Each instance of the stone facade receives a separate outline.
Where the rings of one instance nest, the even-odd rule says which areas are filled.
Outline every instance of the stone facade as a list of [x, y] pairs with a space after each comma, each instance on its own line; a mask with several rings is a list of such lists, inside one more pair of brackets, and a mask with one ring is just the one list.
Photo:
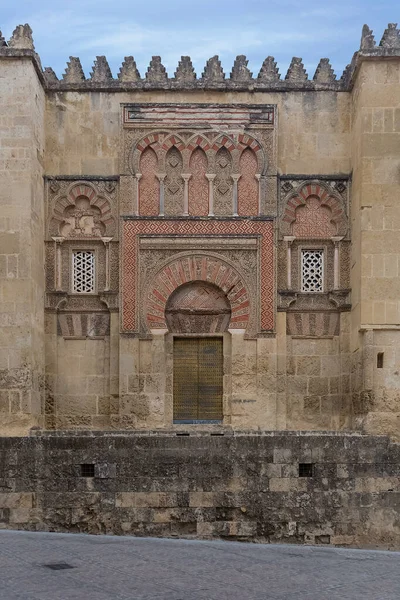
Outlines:
[[41, 433], [24, 439], [0, 438], [0, 477], [5, 490], [0, 493], [0, 527], [27, 530], [136, 535], [140, 536], [218, 538], [269, 543], [298, 543], [392, 549], [400, 548], [399, 504], [400, 490], [400, 447], [384, 436], [359, 435], [352, 433], [290, 433], [286, 432], [252, 433], [247, 431], [224, 434], [160, 432], [155, 435], [136, 432], [113, 433], [99, 432], [86, 436], [69, 432]]
[[43, 70], [28, 25], [17, 27], [8, 43], [0, 41], [1, 92], [0, 203], [0, 434], [25, 436], [31, 428], [101, 430], [196, 428], [199, 422], [177, 423], [175, 417], [174, 338], [219, 338], [223, 344], [220, 394], [223, 418], [217, 423], [200, 418], [203, 427], [226, 430], [340, 430], [385, 434], [400, 440], [400, 354], [399, 221], [396, 203], [400, 188], [400, 43], [398, 29], [391, 23], [377, 46], [371, 31], [364, 27], [360, 48], [339, 80], [326, 59], [321, 59], [313, 79], [309, 79], [300, 58], [294, 58], [283, 80], [272, 57], [266, 58], [257, 77], [248, 70], [246, 57], [238, 56], [228, 78], [217, 56], [209, 60], [201, 77], [197, 77], [189, 57], [183, 57], [171, 78], [157, 56], [142, 78], [132, 57], [127, 56], [115, 80], [104, 56], [96, 59], [90, 78], [86, 79], [78, 58], [72, 56], [60, 81], [50, 67]]

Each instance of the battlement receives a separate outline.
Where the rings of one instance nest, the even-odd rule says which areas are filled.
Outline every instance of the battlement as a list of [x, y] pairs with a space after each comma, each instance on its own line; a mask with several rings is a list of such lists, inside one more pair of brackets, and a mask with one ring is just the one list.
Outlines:
[[351, 90], [359, 65], [365, 60], [400, 57], [400, 31], [395, 23], [390, 23], [384, 33], [378, 46], [372, 31], [367, 25], [363, 26], [360, 47], [338, 80], [328, 58], [322, 58], [311, 80], [300, 57], [293, 57], [285, 77], [281, 77], [274, 57], [269, 56], [264, 60], [257, 77], [249, 70], [247, 56], [241, 55], [236, 57], [231, 71], [228, 76], [224, 71], [218, 56], [214, 56], [208, 60], [200, 78], [196, 75], [190, 56], [182, 56], [173, 77], [169, 76], [159, 56], [153, 56], [144, 76], [140, 74], [133, 56], [127, 56], [121, 65], [118, 75], [114, 78], [105, 56], [97, 56], [90, 74], [87, 78], [78, 57], [70, 57], [65, 72], [60, 80], [51, 67], [42, 68], [40, 58], [35, 51], [31, 27], [27, 24], [17, 26], [7, 43], [0, 30], [0, 60], [19, 57], [32, 59], [44, 87], [49, 91], [117, 91], [140, 90], [195, 90], [210, 89], [218, 91], [311, 91], [328, 90], [346, 92]]

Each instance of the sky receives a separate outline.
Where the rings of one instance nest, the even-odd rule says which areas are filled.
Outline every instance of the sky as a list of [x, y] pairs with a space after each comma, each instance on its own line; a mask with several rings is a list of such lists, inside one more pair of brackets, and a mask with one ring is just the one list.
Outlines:
[[378, 44], [388, 23], [400, 21], [400, 0], [331, 0], [324, 2], [315, 0], [190, 0], [79, 0], [0, 0], [0, 28], [7, 41], [17, 24], [29, 23], [33, 30], [35, 46], [44, 67], [51, 66], [61, 79], [69, 56], [79, 56], [88, 78], [96, 55], [106, 55], [115, 78], [125, 56], [134, 55], [140, 72], [144, 76], [152, 55], [160, 55], [171, 78], [182, 54], [191, 56], [198, 77], [200, 77], [207, 59], [218, 53], [228, 78], [236, 55], [247, 55], [250, 69], [256, 77], [266, 56], [274, 56], [283, 79], [293, 56], [302, 57], [308, 74], [311, 79], [321, 57], [329, 57], [338, 79], [359, 46], [362, 27], [365, 22], [372, 28]]

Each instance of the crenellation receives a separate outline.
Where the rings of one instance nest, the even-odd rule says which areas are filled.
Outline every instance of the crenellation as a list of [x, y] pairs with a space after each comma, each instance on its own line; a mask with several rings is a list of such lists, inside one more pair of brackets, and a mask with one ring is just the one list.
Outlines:
[[107, 60], [105, 56], [97, 56], [93, 66], [91, 75], [90, 76], [91, 81], [104, 83], [105, 82], [113, 80], [112, 73]]
[[247, 82], [251, 81], [253, 76], [252, 72], [248, 68], [248, 61], [244, 55], [240, 55], [236, 57], [230, 77], [231, 80], [237, 82]]
[[22, 49], [35, 50], [32, 34], [32, 30], [28, 23], [24, 25], [18, 25], [15, 29], [8, 43], [9, 48]]
[[[396, 366], [399, 356], [399, 222], [394, 201], [398, 197], [400, 57], [398, 26], [390, 23], [378, 47], [368, 26], [363, 28], [360, 48], [339, 80], [328, 58], [322, 58], [310, 79], [301, 58], [294, 57], [282, 79], [275, 58], [268, 56], [254, 77], [244, 55], [238, 55], [227, 75], [218, 56], [211, 57], [197, 77], [191, 58], [183, 55], [172, 75], [155, 55], [142, 78], [133, 56], [126, 56], [115, 79], [105, 56], [98, 56], [86, 78], [79, 58], [71, 56], [60, 80], [52, 68], [41, 69], [29, 26], [18, 26], [10, 46], [0, 41], [1, 82], [6, 83], [0, 106], [4, 119], [1, 131], [0, 226], [0, 431], [26, 433], [32, 424], [51, 429], [196, 430], [199, 421], [221, 432], [282, 430], [386, 433], [399, 440], [400, 398]], [[212, 361], [216, 380], [200, 386], [198, 373], [207, 374]], [[206, 389], [216, 389], [215, 398], [203, 402]], [[189, 400], [184, 387], [189, 379], [193, 387]], [[291, 490], [291, 481], [272, 485]]]
[[373, 33], [373, 31], [365, 24], [363, 27], [362, 31], [362, 35], [361, 39], [360, 48], [361, 51], [375, 49], [376, 47], [375, 39]]
[[53, 69], [50, 67], [46, 67], [43, 73], [46, 83], [52, 84], [50, 83], [56, 83], [59, 81], [57, 76]]
[[258, 75], [258, 81], [265, 83], [277, 83], [280, 79], [280, 74], [275, 60], [273, 56], [268, 56], [264, 61]]
[[182, 84], [195, 82], [197, 78], [190, 56], [182, 56], [175, 73], [175, 80]]
[[221, 62], [217, 55], [209, 59], [206, 64], [204, 71], [202, 75], [202, 79], [208, 83], [219, 83], [225, 80], [225, 74], [222, 68]]
[[68, 84], [75, 83], [79, 83], [85, 81], [85, 77], [81, 63], [79, 58], [70, 56], [69, 62], [67, 62], [67, 66], [65, 72], [63, 76], [62, 82]]
[[134, 59], [133, 56], [129, 56], [124, 59], [118, 75], [118, 79], [122, 82], [137, 82], [141, 80], [141, 77]]
[[336, 82], [336, 76], [331, 66], [328, 58], [322, 58], [319, 63], [313, 78], [313, 80], [321, 84], [328, 84]]
[[397, 23], [389, 23], [387, 28], [384, 33], [379, 45], [383, 48], [392, 49], [400, 49], [400, 32], [397, 27]]
[[293, 57], [284, 80], [290, 81], [295, 84], [300, 84], [308, 81], [308, 76], [303, 64], [302, 59], [298, 57]]
[[146, 73], [146, 81], [150, 82], [155, 84], [166, 83], [168, 79], [168, 75], [164, 66], [161, 62], [161, 56], [153, 56], [149, 66]]

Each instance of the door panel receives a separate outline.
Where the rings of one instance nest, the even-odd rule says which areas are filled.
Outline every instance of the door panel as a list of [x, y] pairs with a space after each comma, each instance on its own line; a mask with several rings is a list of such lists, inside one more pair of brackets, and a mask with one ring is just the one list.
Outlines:
[[223, 345], [222, 338], [174, 338], [174, 355], [173, 386], [174, 398], [173, 402], [174, 422], [204, 422], [221, 421], [223, 416], [222, 411], [223, 381]]

